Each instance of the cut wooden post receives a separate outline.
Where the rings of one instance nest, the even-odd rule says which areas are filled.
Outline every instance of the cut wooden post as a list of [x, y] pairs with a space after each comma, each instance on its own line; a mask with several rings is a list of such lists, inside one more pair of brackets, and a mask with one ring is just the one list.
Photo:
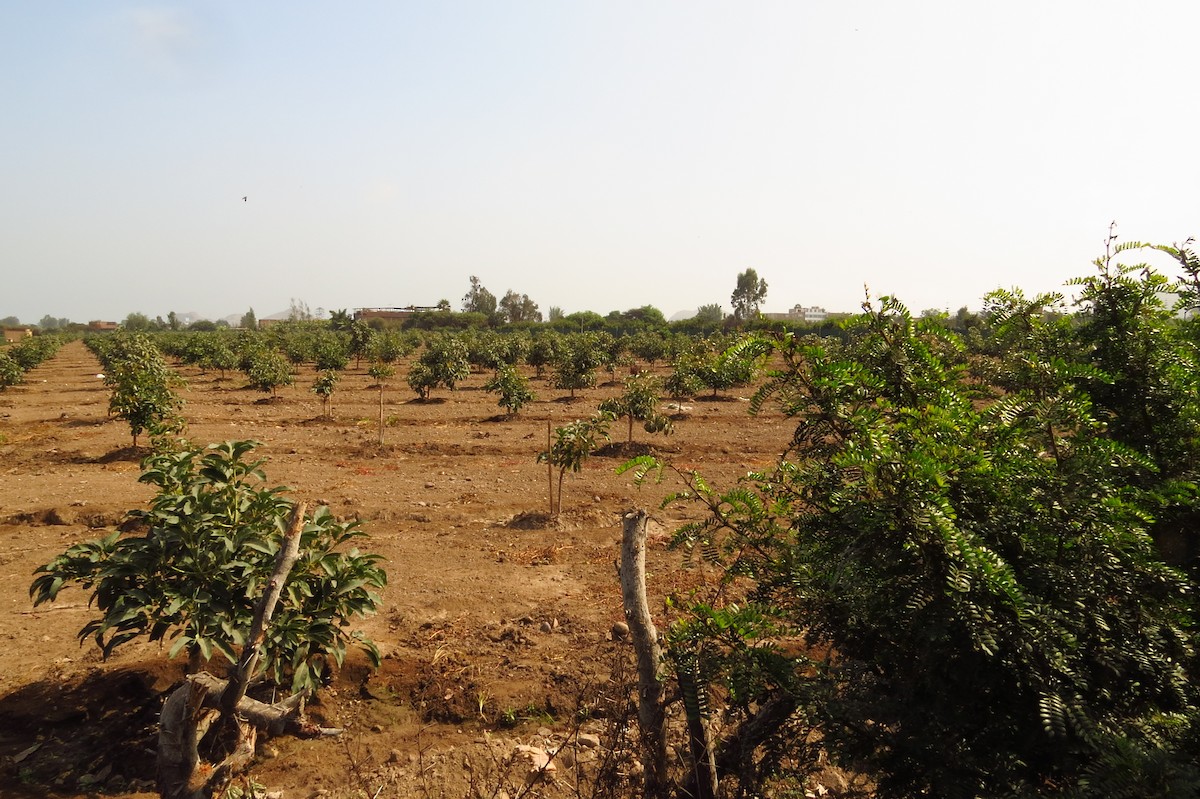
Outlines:
[[666, 797], [669, 793], [666, 723], [659, 669], [662, 658], [657, 632], [650, 613], [645, 589], [645, 552], [647, 513], [639, 509], [624, 514], [620, 574], [623, 604], [637, 661], [639, 701], [638, 716], [645, 760], [643, 795], [647, 797]]

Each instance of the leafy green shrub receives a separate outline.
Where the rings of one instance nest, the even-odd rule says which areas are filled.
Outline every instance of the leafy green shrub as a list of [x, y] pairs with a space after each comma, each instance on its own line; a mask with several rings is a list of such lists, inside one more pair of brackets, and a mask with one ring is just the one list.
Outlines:
[[457, 336], [438, 336], [429, 341], [417, 361], [411, 366], [407, 379], [409, 386], [416, 392], [422, 400], [427, 400], [432, 390], [441, 386], [453, 391], [457, 382], [466, 378], [470, 373], [467, 345]]
[[292, 385], [294, 377], [287, 358], [277, 351], [269, 348], [255, 348], [249, 354], [248, 363], [246, 373], [252, 387], [260, 391], [269, 392], [273, 398], [277, 396], [278, 387]]
[[677, 355], [674, 359], [672, 373], [665, 379], [664, 388], [672, 398], [678, 401], [696, 396], [704, 387], [703, 381], [696, 375], [701, 361], [695, 355], [685, 352]]
[[5, 352], [0, 351], [0, 391], [9, 386], [18, 385], [24, 381], [24, 370], [18, 362], [12, 358]]
[[601, 347], [596, 334], [590, 333], [579, 333], [561, 337], [555, 351], [554, 370], [554, 387], [562, 389], [568, 389], [571, 398], [575, 397], [576, 391], [595, 385], [596, 379], [595, 372], [605, 361], [607, 354]]
[[539, 378], [544, 377], [546, 368], [555, 361], [556, 349], [559, 345], [560, 337], [552, 331], [541, 333], [532, 339], [524, 361], [535, 368], [535, 376]]
[[101, 352], [105, 382], [111, 389], [109, 405], [109, 412], [127, 421], [130, 427], [133, 446], [137, 446], [139, 435], [146, 430], [154, 435], [176, 431], [182, 428], [182, 419], [176, 414], [183, 404], [182, 398], [174, 390], [184, 384], [183, 379], [170, 369], [146, 333], [121, 333], [110, 336]]
[[[753, 400], [756, 410], [772, 397], [797, 424], [788, 454], [770, 471], [749, 475], [731, 490], [718, 491], [691, 474], [685, 493], [708, 505], [708, 517], [681, 529], [675, 542], [722, 566], [725, 578], [716, 602], [695, 602], [672, 635], [670, 660], [721, 686], [732, 733], [720, 752], [745, 780], [788, 776], [788, 760], [755, 760], [754, 751], [787, 752], [796, 719], [820, 723], [820, 741], [837, 763], [873, 777], [879, 797], [1063, 795], [1078, 796], [1162, 796], [1197, 783], [1197, 707], [1194, 585], [1163, 563], [1148, 533], [1156, 515], [1195, 507], [1195, 482], [1175, 480], [1170, 494], [1158, 489], [1155, 464], [1142, 450], [1115, 439], [1084, 388], [1102, 375], [1076, 340], [1039, 332], [1041, 308], [998, 321], [1031, 345], [998, 355], [1019, 377], [991, 399], [967, 367], [962, 340], [942, 325], [913, 318], [899, 302], [886, 299], [847, 326], [848, 345], [789, 336], [749, 339], [736, 347], [739, 357], [775, 352], [777, 368]], [[789, 638], [835, 655], [820, 662], [777, 644]], [[744, 603], [723, 598], [736, 587]]]
[[326, 417], [331, 417], [331, 398], [334, 391], [339, 380], [339, 374], [335, 371], [327, 370], [319, 373], [312, 386], [312, 391], [322, 399], [322, 415]]
[[704, 386], [712, 390], [712, 397], [716, 398], [719, 392], [730, 388], [749, 385], [754, 379], [758, 366], [757, 359], [750, 356], [744, 348], [738, 346], [736, 342], [728, 348], [708, 354], [694, 363], [691, 369], [693, 375]]
[[624, 418], [628, 419], [628, 442], [632, 444], [634, 421], [643, 422], [643, 428], [649, 433], [671, 433], [672, 423], [670, 419], [659, 412], [661, 381], [656, 377], [647, 373], [639, 373], [626, 379], [624, 393], [619, 397], [604, 400], [599, 407], [600, 412], [614, 419]]
[[[73, 584], [92, 592], [89, 600], [102, 614], [82, 627], [79, 640], [93, 639], [106, 657], [122, 644], [139, 637], [172, 641], [170, 656], [187, 651], [193, 671], [217, 652], [233, 663], [251, 623], [256, 602], [272, 572], [292, 504], [281, 487], [267, 487], [261, 461], [247, 460], [257, 442], [241, 441], [147, 458], [140, 481], [158, 488], [149, 510], [129, 512], [146, 527], [144, 534], [122, 538], [120, 533], [73, 546], [39, 569], [29, 591], [36, 605], [56, 599], [63, 588]], [[340, 665], [349, 642], [363, 647], [375, 666], [380, 661], [377, 648], [357, 632], [346, 632], [351, 619], [376, 611], [380, 600], [374, 591], [387, 583], [379, 558], [346, 546], [363, 535], [356, 523], [338, 522], [322, 507], [308, 517], [301, 535], [301, 553], [286, 582], [264, 645], [264, 668], [277, 684], [299, 690], [316, 687], [327, 674], [330, 657]]]
[[40, 335], [25, 338], [7, 348], [7, 355], [19, 364], [23, 371], [30, 371], [54, 355], [60, 346], [61, 340], [59, 336], [49, 335]]
[[582, 470], [583, 464], [596, 448], [601, 438], [608, 439], [607, 427], [609, 420], [605, 415], [594, 415], [588, 419], [576, 420], [554, 430], [554, 438], [549, 450], [538, 454], [537, 459], [539, 463], [545, 462], [558, 469], [557, 482], [557, 497], [551, 497], [550, 510], [552, 514], [561, 513], [562, 488], [565, 475], [568, 471], [578, 473]]
[[509, 365], [502, 365], [496, 375], [485, 383], [484, 390], [490, 393], [499, 393], [498, 405], [506, 410], [509, 416], [517, 414], [522, 407], [532, 401], [536, 395], [529, 389], [528, 379], [514, 367]]
[[[315, 367], [319, 371], [337, 371], [344, 370], [348, 365], [352, 352], [352, 340], [349, 334], [325, 330], [316, 333], [313, 338], [312, 357]], [[366, 330], [365, 325], [362, 329]]]

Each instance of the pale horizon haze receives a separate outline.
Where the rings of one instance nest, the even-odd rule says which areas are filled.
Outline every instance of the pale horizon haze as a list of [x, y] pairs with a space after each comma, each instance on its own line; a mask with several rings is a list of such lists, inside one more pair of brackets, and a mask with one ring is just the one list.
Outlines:
[[286, 309], [293, 298], [317, 309], [450, 304], [458, 310], [473, 274], [498, 298], [511, 288], [549, 310], [610, 312], [651, 304], [667, 315], [717, 302], [728, 312], [737, 274], [751, 266], [769, 285], [764, 311], [784, 311], [797, 304], [855, 312], [865, 295], [895, 294], [912, 309], [978, 307], [994, 287], [1065, 291], [1064, 280], [1089, 273], [1114, 219], [1121, 238], [1170, 245], [1200, 233], [1196, 124], [1200, 63], [1194, 52], [1200, 4], [1179, 2], [708, 2], [226, 2], [132, 3], [47, 0], [0, 5], [0, 262], [4, 275], [0, 314], [33, 324], [45, 315], [78, 321], [196, 312], [212, 320], [252, 308], [262, 317]]

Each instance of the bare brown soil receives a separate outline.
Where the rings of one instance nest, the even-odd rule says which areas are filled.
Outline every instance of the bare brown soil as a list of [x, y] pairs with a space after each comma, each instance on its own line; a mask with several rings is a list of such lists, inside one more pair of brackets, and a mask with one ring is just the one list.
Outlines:
[[[609, 447], [566, 483], [562, 518], [547, 519], [547, 469], [534, 461], [551, 426], [588, 414], [616, 387], [599, 387], [568, 403], [561, 392], [534, 380], [539, 399], [510, 420], [481, 387], [487, 375], [474, 375], [458, 389], [419, 403], [403, 383], [404, 366], [385, 390], [385, 445], [377, 442], [378, 394], [364, 368], [347, 370], [333, 397], [333, 419], [323, 419], [309, 369], [274, 401], [245, 388], [239, 376], [185, 370], [187, 438], [200, 444], [238, 438], [259, 440], [270, 483], [292, 487], [294, 496], [364, 521], [371, 549], [385, 556], [390, 581], [380, 613], [360, 625], [385, 653], [383, 668], [373, 674], [355, 657], [310, 707], [310, 715], [347, 730], [339, 740], [275, 739], [262, 744], [253, 779], [288, 796], [468, 796], [473, 788], [485, 796], [507, 779], [521, 786], [521, 774], [502, 774], [513, 744], [554, 745], [582, 724], [586, 733], [612, 726], [614, 678], [632, 655], [609, 631], [622, 617], [615, 571], [622, 513], [638, 505], [653, 511], [649, 586], [656, 608], [664, 595], [707, 579], [684, 568], [682, 554], [666, 550], [670, 532], [700, 510], [682, 503], [658, 511], [658, 501], [678, 484], [638, 487], [613, 471], [628, 453], [651, 447], [682, 467], [698, 469], [720, 486], [774, 462], [791, 433], [789, 422], [773, 412], [750, 418], [745, 400], [693, 401], [677, 412], [676, 433], [665, 439], [637, 431], [642, 447]], [[80, 645], [75, 634], [90, 617], [85, 591], [65, 590], [55, 604], [33, 608], [27, 594], [34, 570], [73, 543], [97, 537], [147, 501], [151, 489], [138, 483], [140, 451], [131, 449], [127, 424], [106, 417], [108, 395], [91, 354], [76, 341], [0, 398], [0, 796], [151, 796], [157, 709], [183, 669], [156, 645], [134, 642], [104, 663], [91, 642]], [[537, 786], [529, 795], [576, 795], [575, 758], [563, 754], [555, 782]], [[619, 421], [611, 431], [619, 440], [626, 430]]]

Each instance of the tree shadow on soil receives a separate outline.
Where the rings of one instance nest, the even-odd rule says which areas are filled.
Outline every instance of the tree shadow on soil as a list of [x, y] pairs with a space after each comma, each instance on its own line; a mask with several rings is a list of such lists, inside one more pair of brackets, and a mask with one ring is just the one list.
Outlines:
[[127, 446], [112, 451], [98, 457], [90, 462], [101, 464], [105, 464], [123, 462], [132, 462], [139, 463], [145, 457], [151, 453], [150, 447], [132, 446]]
[[24, 686], [0, 698], [0, 776], [9, 786], [24, 785], [32, 797], [51, 793], [101, 790], [108, 792], [151, 789], [154, 785], [158, 720], [165, 693], [182, 680], [183, 663], [151, 661], [114, 670], [94, 669], [85, 675], [61, 679], [50, 677]]

